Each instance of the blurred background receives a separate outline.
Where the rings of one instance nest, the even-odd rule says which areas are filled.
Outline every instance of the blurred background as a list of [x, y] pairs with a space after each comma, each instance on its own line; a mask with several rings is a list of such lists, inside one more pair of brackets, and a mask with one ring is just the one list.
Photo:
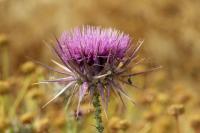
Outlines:
[[145, 64], [136, 67], [133, 71], [145, 69], [155, 64], [163, 66], [162, 70], [143, 76], [132, 79], [139, 88], [134, 88], [127, 86], [130, 96], [134, 98], [139, 106], [133, 106], [127, 102], [126, 110], [118, 100], [114, 100], [110, 103], [109, 118], [104, 120], [106, 128], [106, 132], [113, 133], [200, 133], [200, 61], [200, 0], [194, 0], [187, 1], [183, 0], [168, 0], [164, 1], [158, 0], [96, 0], [61, 0], [57, 1], [51, 0], [0, 0], [0, 80], [0, 132], [17, 132], [21, 133], [36, 132], [46, 132], [55, 133], [70, 132], [91, 133], [95, 131], [92, 113], [93, 109], [88, 105], [87, 97], [82, 107], [82, 112], [79, 120], [76, 120], [73, 115], [76, 104], [66, 111], [64, 109], [66, 102], [64, 96], [57, 100], [46, 108], [42, 109], [42, 105], [48, 101], [57, 86], [33, 86], [32, 83], [53, 76], [52, 72], [47, 71], [40, 66], [32, 62], [27, 56], [44, 63], [53, 66], [50, 62], [52, 57], [52, 52], [45, 44], [54, 44], [56, 39], [63, 31], [71, 29], [78, 26], [87, 25], [91, 25], [115, 28], [130, 34], [133, 39], [133, 44], [137, 43], [138, 39], [143, 39], [144, 43], [140, 52], [140, 56], [145, 58]]

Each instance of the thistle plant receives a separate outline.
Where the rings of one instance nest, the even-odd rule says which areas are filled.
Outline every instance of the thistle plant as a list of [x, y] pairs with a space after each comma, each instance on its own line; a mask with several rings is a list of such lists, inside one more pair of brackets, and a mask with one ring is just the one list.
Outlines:
[[53, 60], [51, 61], [61, 68], [61, 71], [48, 66], [45, 66], [52, 70], [64, 76], [58, 79], [42, 81], [38, 83], [50, 83], [54, 82], [65, 84], [64, 88], [63, 88], [48, 102], [43, 106], [45, 106], [51, 102], [68, 89], [71, 93], [71, 97], [78, 94], [78, 99], [77, 114], [78, 114], [80, 105], [85, 95], [88, 94], [91, 96], [91, 101], [95, 109], [96, 128], [99, 133], [102, 133], [104, 129], [101, 116], [101, 109], [107, 110], [109, 101], [110, 99], [111, 91], [115, 93], [122, 99], [122, 96], [134, 103], [134, 102], [128, 95], [125, 91], [126, 90], [122, 87], [122, 83], [126, 83], [130, 85], [134, 86], [130, 79], [131, 77], [147, 73], [158, 68], [154, 68], [146, 71], [131, 73], [129, 71], [132, 66], [133, 65], [129, 65], [133, 63], [136, 65], [141, 61], [137, 61], [137, 54], [141, 46], [143, 41], [138, 41], [138, 43], [134, 45], [132, 44], [132, 40], [129, 35], [123, 33], [117, 30], [109, 28], [109, 29], [99, 27], [89, 26], [84, 26], [82, 27], [71, 30], [71, 31], [62, 33], [61, 37], [57, 39], [54, 49], [62, 63], [58, 63], [57, 61]]

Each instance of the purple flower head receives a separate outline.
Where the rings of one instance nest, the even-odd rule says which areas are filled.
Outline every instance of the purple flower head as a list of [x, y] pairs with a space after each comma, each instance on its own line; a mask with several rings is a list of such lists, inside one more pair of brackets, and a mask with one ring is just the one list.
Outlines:
[[[93, 68], [96, 72], [102, 70], [102, 69], [108, 59], [108, 63], [113, 64], [116, 60], [120, 60], [124, 57], [127, 50], [131, 43], [131, 40], [129, 36], [116, 30], [110, 29], [112, 28], [106, 29], [105, 29], [98, 27], [87, 26], [80, 28], [76, 28], [70, 32], [64, 32], [59, 39], [57, 43], [57, 50], [60, 57], [62, 58], [63, 62], [67, 63], [71, 60], [75, 61], [75, 62], [81, 66], [85, 63], [84, 62], [91, 66], [93, 65]], [[85, 68], [83, 66], [82, 71], [84, 71]]]
[[131, 77], [146, 73], [154, 70], [156, 68], [145, 71], [140, 72], [130, 73], [131, 63], [133, 66], [137, 65], [141, 62], [137, 60], [137, 53], [143, 41], [140, 41], [135, 45], [132, 44], [131, 39], [128, 35], [116, 30], [109, 28], [109, 29], [91, 26], [85, 26], [87, 27], [77, 28], [69, 32], [64, 32], [58, 40], [56, 44], [55, 51], [63, 63], [59, 63], [53, 60], [52, 59], [53, 63], [59, 66], [62, 70], [55, 70], [54, 68], [48, 67], [50, 69], [64, 76], [65, 77], [57, 79], [51, 80], [46, 80], [39, 83], [46, 83], [53, 82], [64, 83], [65, 87], [49, 101], [46, 105], [52, 101], [64, 92], [64, 91], [69, 90], [72, 92], [68, 102], [74, 95], [78, 95], [79, 98], [78, 103], [78, 110], [80, 105], [80, 104], [86, 94], [90, 94], [92, 99], [94, 93], [98, 93], [100, 96], [104, 105], [105, 109], [107, 109], [108, 104], [111, 92], [112, 91], [118, 95], [122, 100], [122, 96], [134, 102], [127, 94], [122, 86], [123, 82], [134, 87], [136, 86], [131, 82]]

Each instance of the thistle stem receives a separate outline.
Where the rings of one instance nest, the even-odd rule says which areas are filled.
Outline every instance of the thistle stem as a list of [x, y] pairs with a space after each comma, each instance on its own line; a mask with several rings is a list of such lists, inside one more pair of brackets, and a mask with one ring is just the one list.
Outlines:
[[99, 98], [99, 94], [98, 93], [94, 93], [93, 101], [93, 105], [95, 109], [95, 114], [96, 124], [96, 128], [98, 133], [103, 133], [104, 128], [103, 125], [101, 115], [101, 106]]

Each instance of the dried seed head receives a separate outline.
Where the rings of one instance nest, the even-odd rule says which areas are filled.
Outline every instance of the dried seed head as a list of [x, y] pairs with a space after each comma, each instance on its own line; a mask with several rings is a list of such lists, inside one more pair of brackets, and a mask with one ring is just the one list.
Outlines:
[[165, 104], [169, 103], [170, 99], [168, 94], [164, 93], [160, 93], [157, 95], [157, 99], [161, 104]]
[[54, 125], [59, 128], [64, 127], [66, 123], [66, 120], [65, 115], [59, 115], [55, 120], [54, 118], [53, 125]]
[[26, 124], [31, 124], [33, 122], [35, 115], [36, 114], [32, 112], [28, 112], [20, 116], [20, 119], [21, 123]]
[[21, 65], [20, 69], [22, 73], [23, 72], [25, 74], [29, 74], [33, 72], [34, 71], [36, 67], [34, 63], [29, 61], [27, 62], [25, 62], [25, 63]]
[[126, 131], [130, 126], [130, 122], [127, 120], [121, 120], [119, 123], [120, 126], [119, 126], [121, 130]]
[[10, 85], [9, 81], [0, 81], [0, 95], [7, 94], [10, 92]]
[[45, 72], [45, 69], [43, 67], [39, 66], [37, 66], [35, 72], [38, 76], [43, 76]]
[[114, 130], [119, 130], [120, 128], [120, 123], [121, 119], [118, 117], [113, 117], [109, 120], [108, 125], [109, 129]]
[[0, 120], [0, 131], [3, 130], [7, 129], [10, 125], [10, 124], [9, 120], [3, 117], [1, 117]]
[[39, 133], [47, 132], [49, 127], [49, 122], [50, 122], [48, 118], [41, 118], [43, 119], [39, 119], [35, 121], [34, 126], [35, 130]]
[[145, 120], [149, 122], [153, 122], [156, 118], [156, 114], [154, 112], [150, 111], [146, 112], [145, 111], [144, 116]]
[[157, 125], [155, 126], [160, 128], [156, 128], [155, 131], [155, 132], [160, 133], [169, 133], [170, 131], [170, 133], [174, 131], [173, 121], [168, 117], [166, 116], [162, 116], [164, 117], [159, 118], [156, 124]]
[[44, 94], [42, 90], [38, 88], [31, 88], [33, 89], [29, 90], [27, 96], [28, 96], [33, 99], [38, 99], [44, 96]]
[[145, 105], [149, 105], [150, 104], [154, 101], [156, 96], [156, 92], [151, 90], [148, 91], [143, 93], [143, 94], [140, 98], [140, 100], [141, 104]]
[[171, 105], [168, 109], [168, 113], [171, 115], [177, 116], [182, 115], [185, 111], [185, 109], [183, 105], [181, 104], [173, 104], [175, 105]]
[[192, 97], [190, 96], [192, 95], [186, 92], [184, 93], [180, 93], [176, 98], [178, 103], [184, 104], [188, 103], [191, 99]]
[[7, 36], [4, 34], [0, 34], [0, 47], [3, 47], [8, 45], [9, 43]]
[[196, 130], [199, 131], [200, 131], [200, 115], [193, 115], [191, 119], [191, 123], [190, 124], [192, 128], [196, 131]]
[[130, 123], [127, 121], [129, 120], [121, 119], [118, 117], [112, 117], [108, 122], [108, 126], [110, 130], [111, 128], [111, 131], [124, 130], [124, 131], [128, 129], [130, 127]]

